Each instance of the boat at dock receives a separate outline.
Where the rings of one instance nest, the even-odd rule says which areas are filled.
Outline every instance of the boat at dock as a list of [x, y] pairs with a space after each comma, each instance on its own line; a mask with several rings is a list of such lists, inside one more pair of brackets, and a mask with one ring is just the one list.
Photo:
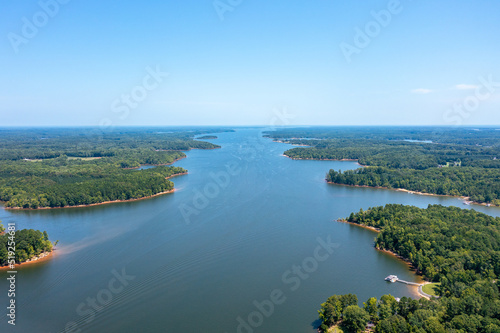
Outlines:
[[386, 277], [385, 280], [386, 281], [390, 281], [392, 283], [396, 282], [397, 280], [398, 282], [398, 277], [395, 275], [390, 275]]
[[398, 278], [398, 276], [394, 275], [390, 275], [385, 278], [385, 281], [388, 281], [392, 283], [396, 282], [405, 283], [403, 284], [411, 285], [420, 286], [421, 284], [415, 282], [411, 282], [403, 280]]

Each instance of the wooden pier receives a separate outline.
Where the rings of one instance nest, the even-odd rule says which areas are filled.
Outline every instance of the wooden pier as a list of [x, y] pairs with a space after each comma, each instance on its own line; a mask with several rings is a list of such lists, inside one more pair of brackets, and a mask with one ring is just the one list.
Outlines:
[[404, 280], [398, 279], [397, 282], [400, 282], [408, 285], [421, 286], [421, 284], [413, 282], [409, 282]]
[[436, 298], [440, 298], [437, 296], [429, 295], [422, 290], [422, 286], [426, 285], [424, 284], [426, 283], [419, 283], [411, 282], [400, 279], [395, 275], [390, 275], [386, 277], [385, 280], [391, 282], [391, 283], [398, 282], [403, 283], [409, 285], [416, 286], [418, 287], [418, 291], [422, 298], [423, 297], [424, 297], [428, 299]]
[[421, 286], [421, 284], [413, 282], [411, 282], [400, 279], [395, 275], [390, 275], [385, 278], [386, 281], [390, 281], [391, 283], [398, 282], [403, 283], [408, 285]]

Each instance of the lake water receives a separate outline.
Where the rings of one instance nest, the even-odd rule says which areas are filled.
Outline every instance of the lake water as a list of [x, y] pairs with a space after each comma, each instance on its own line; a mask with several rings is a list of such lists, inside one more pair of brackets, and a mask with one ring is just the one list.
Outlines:
[[[17, 227], [46, 230], [53, 241], [60, 240], [56, 256], [47, 261], [19, 268], [17, 276], [17, 320], [15, 329], [9, 326], [5, 314], [0, 315], [0, 332], [242, 332], [313, 332], [319, 306], [332, 294], [356, 293], [360, 302], [389, 293], [399, 297], [413, 295], [413, 291], [402, 284], [385, 282], [384, 277], [393, 273], [408, 281], [419, 281], [404, 263], [373, 248], [374, 231], [334, 221], [362, 208], [393, 203], [409, 204], [422, 207], [432, 204], [455, 205], [464, 208], [473, 208], [496, 216], [500, 215], [500, 209], [465, 205], [456, 198], [424, 196], [380, 189], [354, 188], [325, 184], [324, 177], [330, 168], [344, 170], [358, 168], [355, 162], [315, 161], [294, 161], [281, 155], [292, 146], [262, 138], [262, 129], [239, 129], [234, 133], [220, 133], [217, 140], [208, 140], [223, 146], [216, 150], [194, 150], [186, 153], [189, 157], [174, 163], [189, 170], [189, 174], [173, 178], [177, 192], [141, 201], [82, 208], [34, 211], [0, 211], [0, 219], [5, 224], [15, 222]], [[0, 303], [3, 310], [7, 305], [7, 272], [0, 271]]]

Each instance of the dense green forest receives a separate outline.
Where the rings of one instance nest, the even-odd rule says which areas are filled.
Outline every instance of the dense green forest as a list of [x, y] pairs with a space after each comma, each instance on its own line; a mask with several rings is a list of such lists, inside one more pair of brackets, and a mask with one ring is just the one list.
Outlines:
[[[321, 323], [320, 329], [324, 332], [364, 332], [368, 323], [373, 323], [375, 333], [496, 333], [500, 332], [498, 289], [495, 284], [483, 284], [469, 289], [462, 299], [454, 298], [444, 298], [429, 300], [423, 298], [416, 300], [407, 297], [403, 297], [398, 300], [391, 295], [384, 295], [379, 299], [371, 297], [360, 307], [357, 303], [357, 296], [352, 294], [340, 295], [333, 295], [324, 302], [318, 312]], [[476, 289], [480, 289], [482, 294], [475, 294]]]
[[188, 128], [116, 128], [112, 130], [101, 130], [94, 128], [24, 128], [0, 128], [0, 160], [43, 159], [53, 158], [65, 155], [72, 157], [119, 157], [130, 149], [141, 149], [149, 151], [186, 151], [194, 148], [201, 149], [209, 149], [221, 147], [204, 141], [193, 140], [194, 136], [206, 133], [232, 131], [224, 128], [204, 128], [204, 130]]
[[410, 168], [420, 170], [445, 166], [449, 163], [455, 167], [455, 162], [462, 167], [474, 167], [500, 169], [500, 148], [469, 146], [459, 146], [418, 143], [402, 142], [385, 142], [360, 140], [356, 139], [351, 141], [330, 141], [326, 142], [314, 141], [317, 146], [307, 148], [303, 147], [290, 149], [285, 152], [286, 156], [296, 159], [331, 159], [335, 160], [350, 159], [357, 160], [360, 164], [368, 166], [381, 166], [391, 168]]
[[500, 205], [500, 189], [498, 181], [500, 177], [500, 130], [485, 128], [476, 129], [468, 128], [443, 128], [421, 127], [414, 128], [398, 127], [373, 128], [369, 127], [345, 127], [339, 128], [329, 127], [323, 128], [289, 129], [267, 133], [267, 137], [297, 145], [308, 145], [309, 147], [292, 148], [283, 153], [287, 156], [296, 159], [328, 159], [337, 160], [350, 159], [368, 167], [354, 172], [348, 171], [340, 175], [331, 169], [326, 179], [334, 183], [350, 185], [381, 186], [392, 188], [402, 188], [414, 191], [470, 197], [474, 201]]
[[376, 324], [375, 332], [500, 332], [500, 297], [497, 280], [500, 275], [500, 218], [495, 218], [475, 211], [437, 205], [430, 205], [427, 209], [393, 204], [382, 207], [377, 207], [351, 214], [345, 221], [381, 229], [374, 244], [377, 248], [391, 251], [401, 256], [410, 262], [416, 270], [429, 280], [442, 283], [437, 290], [441, 298], [430, 301], [423, 299], [416, 301], [404, 297], [398, 302], [391, 296], [387, 295], [378, 300], [371, 298], [364, 303], [364, 308], [357, 307], [357, 299], [354, 295], [332, 296], [321, 306], [320, 315], [323, 330], [341, 321], [341, 326], [351, 331], [358, 331], [370, 320]]
[[[49, 240], [47, 232], [41, 232], [37, 230], [29, 229], [22, 229], [24, 230], [11, 231], [0, 235], [0, 266], [6, 266], [13, 263], [21, 263], [38, 256], [42, 253], [51, 252], [54, 245]], [[14, 262], [10, 262], [9, 257], [14, 254]], [[11, 245], [15, 242], [15, 248]], [[2, 229], [2, 225], [0, 223], [0, 230]]]
[[162, 129], [149, 128], [145, 129], [135, 128], [117, 129], [107, 132], [83, 128], [56, 129], [0, 129], [0, 200], [5, 202], [5, 207], [16, 208], [25, 208], [60, 207], [95, 204], [108, 201], [137, 199], [172, 190], [174, 185], [167, 178], [187, 171], [181, 168], [164, 166], [143, 170], [129, 170], [144, 165], [167, 165], [186, 156], [182, 151], [193, 149], [212, 149], [221, 147], [204, 141], [193, 140], [194, 136], [215, 131], [229, 131], [225, 129], [211, 129], [195, 130], [186, 128]]
[[500, 172], [496, 169], [485, 169], [469, 167], [457, 168], [431, 168], [423, 170], [407, 169], [391, 169], [383, 167], [369, 167], [355, 170], [349, 170], [345, 172], [330, 170], [326, 177], [327, 181], [337, 184], [341, 184], [355, 186], [366, 186], [396, 188], [402, 188], [407, 190], [441, 195], [461, 196], [470, 197], [471, 201], [482, 203], [491, 203], [496, 205], [500, 205]]
[[430, 205], [427, 209], [393, 204], [389, 204], [384, 207], [376, 207], [350, 215], [347, 219], [348, 222], [379, 228], [380, 232], [377, 236], [375, 247], [392, 251], [408, 259], [416, 269], [431, 281], [441, 282], [442, 294], [447, 295], [458, 295], [462, 292], [461, 283], [467, 284], [479, 279], [493, 279], [500, 275], [500, 219], [472, 210], [436, 205]]
[[108, 201], [137, 199], [172, 190], [174, 186], [167, 178], [173, 175], [187, 172], [184, 168], [163, 166], [139, 171], [122, 169], [100, 160], [86, 162], [70, 160], [66, 156], [62, 156], [44, 163], [20, 162], [3, 163], [0, 184], [0, 200], [5, 201], [5, 207], [39, 208], [46, 207], [59, 207], [94, 204]]
[[477, 128], [449, 126], [445, 127], [415, 126], [407, 127], [409, 126], [378, 126], [374, 127], [364, 126], [318, 127], [291, 128], [286, 128], [267, 132], [264, 136], [276, 139], [284, 139], [305, 144], [316, 141], [335, 140], [341, 141], [344, 140], [350, 141], [355, 140], [367, 141], [374, 140], [382, 140], [394, 142], [423, 141], [424, 144], [433, 143], [474, 146], [493, 147], [500, 147], [500, 131], [496, 128], [491, 128], [483, 127]]

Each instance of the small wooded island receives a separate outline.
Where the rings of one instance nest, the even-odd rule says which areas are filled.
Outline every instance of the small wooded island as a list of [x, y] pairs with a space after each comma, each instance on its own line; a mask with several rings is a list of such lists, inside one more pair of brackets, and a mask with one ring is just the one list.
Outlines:
[[29, 229], [18, 230], [9, 232], [8, 229], [6, 233], [6, 230], [0, 222], [0, 268], [7, 267], [11, 269], [16, 265], [19, 264], [36, 261], [50, 254], [53, 250], [54, 245], [49, 239], [49, 237], [46, 231], [42, 232], [37, 230]]
[[[182, 130], [165, 132], [160, 130], [128, 128], [113, 132], [94, 132], [82, 128], [62, 129], [32, 129], [28, 130], [0, 129], [0, 201], [4, 202], [7, 209], [32, 209], [86, 206], [119, 201], [135, 200], [172, 192], [175, 186], [168, 178], [188, 173], [184, 168], [165, 166], [186, 157], [183, 151], [194, 149], [212, 149], [221, 147], [208, 142], [195, 140], [193, 136], [214, 131], [209, 129], [199, 130]], [[134, 170], [142, 165], [154, 165], [158, 167], [142, 170]]]
[[320, 328], [323, 332], [339, 332], [343, 330], [351, 332], [361, 332], [365, 330], [370, 321], [376, 332], [384, 333], [419, 332], [500, 332], [500, 297], [497, 279], [500, 275], [500, 219], [476, 211], [438, 205], [431, 205], [426, 209], [409, 206], [391, 204], [384, 207], [377, 207], [351, 214], [345, 221], [351, 223], [380, 229], [374, 244], [376, 248], [393, 252], [411, 263], [417, 273], [423, 275], [427, 280], [439, 283], [435, 289], [440, 298], [414, 300], [404, 297], [399, 300], [390, 295], [384, 295], [378, 300], [373, 297], [363, 303], [363, 307], [359, 307], [357, 296], [352, 294], [331, 296], [320, 306], [319, 315], [322, 324]]

